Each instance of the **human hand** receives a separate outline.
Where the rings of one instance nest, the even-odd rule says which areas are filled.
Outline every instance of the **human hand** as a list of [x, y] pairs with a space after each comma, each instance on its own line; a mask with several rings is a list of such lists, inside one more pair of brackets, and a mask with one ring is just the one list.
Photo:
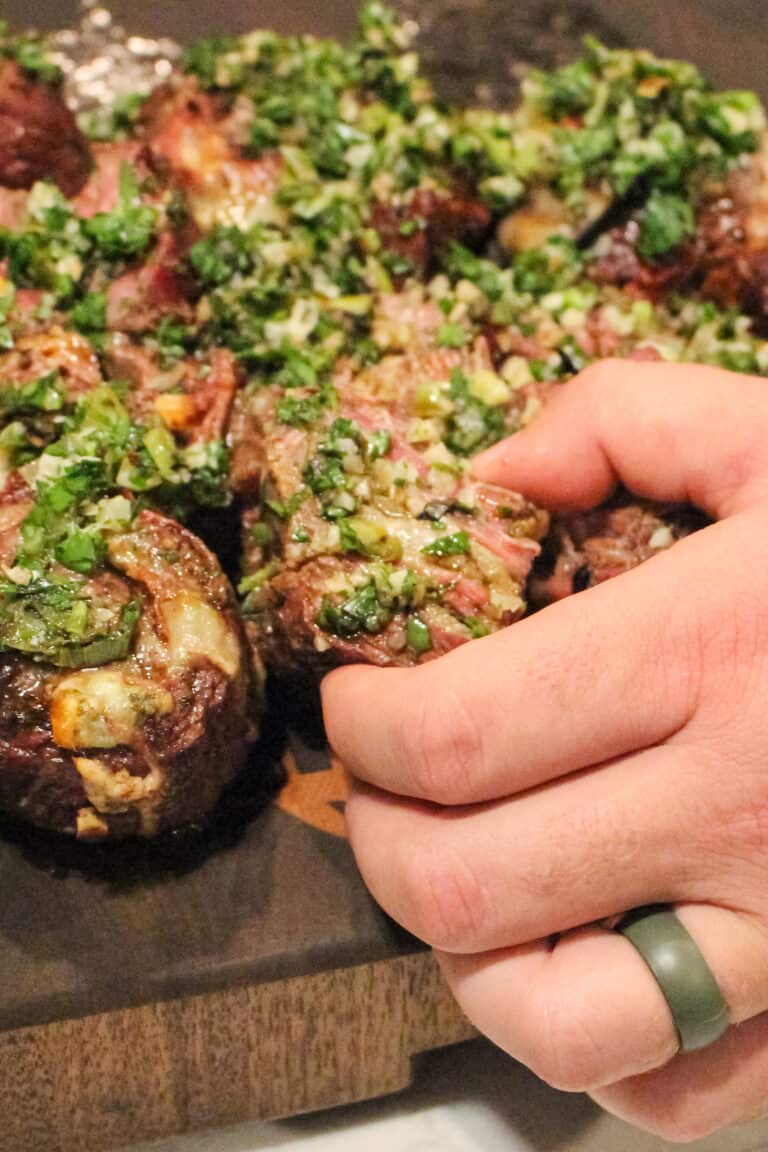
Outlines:
[[[479, 1029], [557, 1088], [590, 1092], [605, 1108], [671, 1140], [688, 1140], [768, 1111], [768, 382], [713, 369], [613, 361], [592, 367], [571, 383], [533, 426], [477, 459], [474, 472], [483, 480], [506, 484], [554, 511], [582, 510], [604, 500], [619, 480], [641, 497], [696, 503], [718, 521], [634, 570], [429, 664], [405, 670], [339, 669], [323, 685], [327, 732], [337, 754], [358, 780], [346, 809], [349, 834], [363, 877], [376, 898], [397, 921], [432, 945], [458, 1002]], [[674, 904], [723, 989], [733, 1027], [707, 1051], [679, 1056], [671, 1014], [652, 975], [630, 943], [597, 922], [656, 901]]]

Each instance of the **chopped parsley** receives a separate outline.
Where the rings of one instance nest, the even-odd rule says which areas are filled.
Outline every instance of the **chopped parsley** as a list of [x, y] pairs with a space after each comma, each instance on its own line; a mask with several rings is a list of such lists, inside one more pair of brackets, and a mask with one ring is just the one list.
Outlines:
[[121, 604], [100, 600], [91, 594], [79, 582], [58, 579], [34, 581], [25, 586], [6, 581], [0, 585], [0, 650], [15, 650], [35, 660], [42, 660], [64, 670], [94, 666], [123, 658], [128, 654], [140, 613], [139, 603], [132, 601]]
[[351, 638], [362, 633], [378, 634], [388, 626], [397, 613], [408, 610], [423, 592], [416, 574], [411, 570], [397, 572], [385, 563], [378, 562], [367, 566], [367, 579], [358, 586], [343, 593], [323, 597], [317, 620], [318, 625], [325, 630], [344, 638]]
[[647, 201], [640, 217], [640, 230], [637, 245], [638, 250], [642, 256], [652, 259], [665, 255], [669, 251], [694, 235], [695, 225], [693, 209], [688, 201], [679, 195], [654, 189]]
[[474, 454], [493, 444], [502, 437], [505, 425], [504, 409], [499, 406], [491, 406], [478, 397], [472, 394], [470, 381], [460, 369], [456, 369], [451, 373], [450, 394], [453, 401], [453, 409], [446, 422], [445, 444], [454, 452], [460, 455]]
[[58, 85], [62, 79], [61, 69], [54, 62], [42, 43], [37, 37], [30, 35], [10, 35], [6, 21], [0, 19], [0, 54], [3, 58], [15, 60], [19, 67], [34, 79], [49, 85]]
[[445, 323], [441, 325], [437, 333], [437, 342], [439, 346], [454, 349], [463, 347], [467, 342], [467, 333], [465, 328], [460, 323]]
[[470, 538], [466, 531], [461, 530], [446, 536], [440, 537], [422, 549], [425, 554], [439, 558], [443, 558], [469, 554], [471, 545]]
[[123, 163], [120, 174], [119, 204], [112, 212], [99, 212], [83, 222], [83, 234], [90, 240], [99, 255], [108, 261], [129, 260], [145, 252], [154, 236], [157, 220], [155, 209], [141, 202], [139, 187], [131, 168]]
[[390, 607], [381, 601], [375, 581], [371, 581], [339, 601], [325, 596], [318, 618], [320, 627], [341, 637], [350, 638], [362, 632], [375, 634], [383, 630], [393, 617]]
[[29, 412], [52, 413], [61, 412], [65, 405], [66, 399], [65, 394], [60, 384], [58, 373], [53, 372], [29, 382], [0, 389], [0, 410], [5, 417], [12, 417]]
[[105, 292], [90, 292], [72, 308], [71, 318], [73, 326], [79, 331], [88, 335], [104, 332], [107, 326], [107, 297]]
[[[759, 103], [751, 93], [737, 92], [712, 93], [696, 68], [687, 62], [660, 59], [647, 52], [608, 48], [592, 38], [586, 38], [584, 59], [549, 73], [534, 71], [524, 83], [524, 104], [520, 114], [520, 127], [525, 133], [527, 120], [543, 114], [559, 125], [554, 134], [555, 156], [548, 159], [550, 183], [578, 209], [582, 209], [584, 188], [604, 182], [617, 196], [624, 196], [641, 181], [652, 179], [660, 186], [686, 194], [691, 183], [708, 174], [721, 174], [728, 170], [734, 156], [755, 150], [765, 120]], [[518, 138], [518, 148], [524, 152], [524, 141]]]

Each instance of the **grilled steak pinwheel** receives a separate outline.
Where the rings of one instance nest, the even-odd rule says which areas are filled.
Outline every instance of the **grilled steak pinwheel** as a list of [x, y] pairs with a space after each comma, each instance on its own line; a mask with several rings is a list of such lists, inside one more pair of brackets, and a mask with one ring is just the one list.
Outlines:
[[[76, 582], [56, 568], [26, 584], [28, 568], [9, 569], [13, 590], [4, 590], [3, 635], [8, 650], [0, 660], [0, 806], [40, 826], [89, 838], [132, 835], [147, 836], [199, 820], [209, 812], [244, 760], [248, 698], [248, 669], [231, 589], [210, 552], [180, 524], [146, 508], [130, 524], [110, 531], [105, 560], [98, 571]], [[12, 523], [15, 506], [9, 497], [2, 505], [2, 517]], [[123, 502], [118, 495], [100, 502]], [[4, 532], [3, 546], [14, 531]]]
[[[250, 673], [233, 593], [214, 556], [195, 536], [160, 509], [185, 512], [197, 484], [208, 485], [211, 478], [194, 466], [198, 444], [177, 439], [151, 409], [166, 393], [151, 396], [141, 387], [121, 398], [119, 387], [102, 382], [98, 360], [83, 337], [55, 328], [20, 338], [0, 360], [0, 402], [6, 418], [3, 439], [4, 486], [0, 495], [0, 617], [2, 701], [0, 708], [0, 806], [39, 825], [89, 838], [135, 834], [145, 836], [204, 817], [243, 762], [248, 733]], [[172, 393], [184, 404], [187, 392]]]

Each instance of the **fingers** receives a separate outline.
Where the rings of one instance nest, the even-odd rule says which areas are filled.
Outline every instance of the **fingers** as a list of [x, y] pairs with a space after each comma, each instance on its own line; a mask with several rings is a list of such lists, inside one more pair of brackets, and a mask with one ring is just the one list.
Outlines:
[[629, 1122], [671, 1141], [685, 1143], [703, 1138], [721, 1129], [768, 1114], [768, 1012], [730, 1030], [715, 1045], [701, 1052], [678, 1057], [664, 1068], [593, 1092], [594, 1097], [603, 1107]]
[[711, 807], [691, 805], [688, 784], [701, 771], [703, 755], [669, 747], [649, 751], [501, 803], [467, 808], [443, 809], [365, 788], [354, 791], [346, 810], [348, 832], [363, 878], [376, 899], [395, 920], [434, 947], [454, 953], [478, 953], [535, 940], [648, 903], [690, 898], [710, 888], [708, 872], [721, 866], [700, 860], [701, 826], [711, 820]]
[[665, 501], [689, 501], [720, 519], [765, 497], [768, 490], [768, 411], [765, 381], [701, 366], [607, 360], [586, 370], [567, 386], [533, 425], [478, 457], [472, 467], [477, 478], [513, 488], [552, 510], [576, 510], [593, 506], [605, 499], [619, 481], [638, 495]]
[[444, 804], [478, 803], [533, 787], [553, 778], [666, 739], [688, 720], [697, 692], [695, 662], [686, 660], [689, 651], [688, 622], [696, 607], [695, 589], [708, 588], [712, 602], [726, 591], [716, 577], [707, 583], [707, 566], [719, 557], [717, 542], [728, 526], [717, 524], [699, 535], [711, 534], [712, 546], [708, 551], [695, 538], [618, 579], [554, 605], [500, 633], [461, 648], [438, 661], [408, 670], [340, 669], [322, 683], [327, 734], [338, 756], [352, 774], [383, 789]]
[[670, 1012], [658, 986], [640, 956], [622, 936], [593, 926], [568, 933], [551, 947], [546, 941], [473, 958], [437, 953], [443, 973], [462, 1010], [480, 1031], [555, 1088], [576, 1092], [594, 1090], [601, 1085], [662, 1066], [672, 1059], [679, 1048]]
[[[545, 942], [476, 957], [437, 955], [459, 1005], [480, 1030], [551, 1084], [566, 1091], [592, 1091], [606, 1106], [644, 1125], [656, 1091], [667, 1083], [670, 1070], [697, 1063], [696, 1057], [681, 1058], [658, 1075], [626, 1083], [628, 1077], [636, 1077], [667, 1065], [678, 1050], [671, 1014], [657, 984], [637, 951], [620, 935], [595, 926], [568, 933], [551, 947]], [[720, 983], [734, 1024], [750, 1018], [755, 1009], [768, 1008], [768, 989], [764, 977], [768, 956], [768, 938], [752, 921], [732, 911], [704, 906], [687, 906], [683, 918]], [[621, 1080], [625, 1082], [600, 1093], [600, 1089]], [[698, 1065], [707, 1065], [706, 1052]], [[762, 1090], [768, 1102], [765, 1079]]]

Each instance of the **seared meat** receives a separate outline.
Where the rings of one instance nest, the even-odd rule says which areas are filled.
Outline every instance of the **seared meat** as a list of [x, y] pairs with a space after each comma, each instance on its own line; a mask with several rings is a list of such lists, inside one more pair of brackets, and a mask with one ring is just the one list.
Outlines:
[[[737, 308], [753, 316], [762, 331], [768, 323], [768, 242], [763, 223], [765, 190], [752, 185], [753, 202], [726, 193], [705, 202], [699, 210], [694, 238], [654, 262], [643, 258], [638, 251], [639, 223], [634, 219], [607, 234], [597, 243], [589, 274], [597, 283], [614, 285], [655, 301], [661, 300], [673, 293], [697, 291], [723, 308]], [[739, 183], [745, 196], [746, 185], [742, 179]], [[750, 227], [759, 218], [760, 228]]]
[[[422, 278], [433, 271], [441, 255], [445, 255], [452, 242], [459, 241], [474, 247], [482, 242], [490, 229], [492, 218], [489, 208], [475, 195], [458, 188], [443, 192], [422, 189], [398, 204], [382, 202], [373, 205], [371, 223], [378, 233], [384, 248], [401, 256], [412, 271]], [[397, 278], [401, 281], [406, 280], [404, 275]]]
[[540, 562], [534, 570], [529, 588], [532, 605], [540, 607], [592, 587], [632, 569], [705, 524], [705, 518], [691, 509], [677, 506], [665, 507], [645, 502], [636, 502], [625, 496], [589, 513], [555, 519]]
[[277, 188], [282, 168], [282, 158], [278, 152], [268, 153], [258, 159], [246, 158], [240, 146], [236, 124], [226, 116], [215, 100], [191, 79], [159, 88], [145, 105], [142, 112], [143, 137], [160, 167], [165, 166], [186, 192], [193, 219], [202, 230], [229, 223], [241, 226], [260, 220], [280, 219], [283, 214], [271, 199]]
[[12, 349], [0, 355], [0, 408], [5, 424], [4, 442], [0, 450], [0, 477], [5, 478], [10, 469], [34, 459], [61, 435], [63, 425], [79, 400], [103, 383], [100, 365], [92, 347], [84, 337], [55, 325], [47, 329], [17, 338]]
[[14, 60], [1, 60], [0, 65], [0, 184], [10, 188], [30, 188], [35, 181], [47, 178], [54, 180], [67, 196], [75, 195], [86, 181], [91, 163], [88, 143], [78, 128], [73, 114], [67, 107], [58, 89], [34, 80], [25, 74]]
[[153, 155], [143, 142], [134, 140], [100, 143], [92, 145], [92, 166], [87, 181], [73, 202], [77, 216], [87, 219], [99, 213], [113, 212], [119, 205], [121, 176], [124, 166], [128, 168], [141, 186], [146, 187], [149, 181], [159, 182], [153, 167]]
[[[280, 426], [280, 389], [261, 387], [251, 396], [246, 409], [263, 454], [262, 489], [267, 499], [260, 516], [250, 510], [245, 521], [245, 609], [252, 640], [271, 665], [287, 670], [319, 660], [323, 664], [354, 659], [401, 664], [431, 659], [455, 645], [513, 622], [525, 611], [524, 584], [548, 520], [515, 494], [467, 481], [463, 476], [464, 437], [487, 435], [483, 419], [499, 434], [504, 422], [502, 407], [510, 393], [492, 369], [488, 348], [483, 338], [461, 352], [436, 348], [427, 327], [421, 330], [422, 350], [386, 356], [364, 372], [341, 363], [335, 381], [338, 407], [307, 430]], [[412, 304], [406, 299], [404, 317], [412, 316]]]
[[165, 233], [145, 262], [127, 271], [110, 284], [107, 295], [107, 324], [111, 330], [139, 334], [154, 330], [163, 319], [171, 317], [187, 321], [193, 317], [193, 309], [189, 298], [190, 286], [182, 270], [182, 251], [176, 236]]
[[230, 425], [230, 415], [240, 377], [238, 364], [227, 349], [212, 349], [205, 358], [181, 357], [171, 368], [163, 368], [158, 361], [158, 356], [145, 347], [134, 343], [123, 334], [118, 334], [111, 339], [104, 353], [110, 373], [115, 379], [129, 381], [131, 388], [128, 403], [132, 417], [145, 423], [154, 416], [159, 417], [170, 430], [186, 443], [205, 445], [226, 440]]
[[102, 666], [67, 671], [8, 654], [0, 662], [3, 701], [0, 707], [0, 806], [41, 826], [87, 838], [131, 835], [152, 836], [164, 829], [203, 819], [242, 764], [248, 736], [248, 665], [232, 593], [214, 558], [192, 534], [166, 518], [145, 510], [137, 518], [131, 531], [111, 539], [109, 560], [116, 575], [92, 583], [90, 595], [103, 612], [118, 604], [117, 619], [134, 605], [135, 635], [128, 657]]
[[16, 388], [37, 381], [44, 377], [53, 375], [65, 394], [68, 402], [72, 403], [103, 381], [98, 360], [91, 345], [83, 336], [55, 325], [47, 330], [17, 339], [13, 348], [0, 356], [0, 388], [7, 389]]
[[[615, 286], [630, 294], [659, 303], [679, 292], [698, 293], [722, 307], [739, 309], [753, 316], [762, 329], [768, 322], [768, 187], [765, 155], [754, 158], [747, 171], [738, 171], [725, 184], [716, 183], [698, 198], [691, 228], [669, 249], [655, 256], [642, 252], [643, 209], [631, 211], [632, 205], [605, 216], [605, 229], [597, 227], [587, 250], [589, 277], [597, 284]], [[525, 205], [511, 213], [501, 224], [498, 234], [503, 248], [512, 253], [537, 250], [555, 235], [573, 236], [576, 231], [565, 204], [546, 190], [536, 190]], [[610, 226], [616, 216], [623, 218], [618, 225]]]
[[0, 404], [6, 409], [5, 486], [0, 497], [0, 628], [4, 701], [0, 714], [0, 806], [44, 827], [85, 837], [147, 835], [204, 818], [241, 764], [255, 730], [250, 665], [232, 591], [215, 558], [196, 537], [167, 516], [140, 507], [135, 494], [146, 491], [179, 511], [222, 501], [220, 469], [228, 411], [236, 382], [230, 354], [213, 350], [208, 365], [195, 361], [180, 365], [172, 379], [124, 339], [111, 354], [112, 370], [134, 371], [125, 406], [103, 381], [99, 363], [87, 339], [55, 326], [45, 333], [22, 338], [0, 360]]

